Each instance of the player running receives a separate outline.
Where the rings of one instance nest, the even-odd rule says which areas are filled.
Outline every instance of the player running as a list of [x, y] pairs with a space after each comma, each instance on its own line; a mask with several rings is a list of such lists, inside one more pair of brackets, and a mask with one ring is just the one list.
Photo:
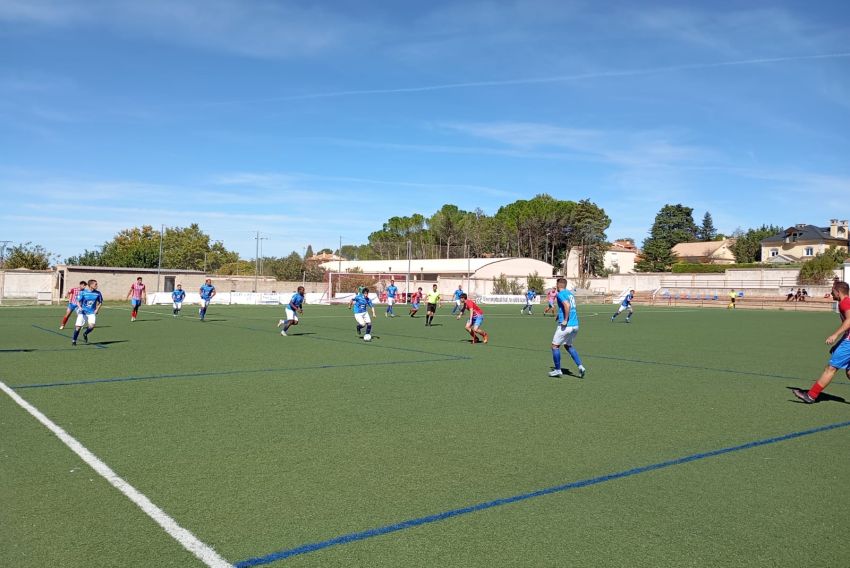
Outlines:
[[372, 317], [376, 317], [374, 306], [369, 296], [369, 288], [364, 286], [363, 290], [350, 300], [348, 307], [353, 310], [354, 316], [357, 323], [357, 336], [361, 337], [361, 331], [365, 326], [367, 335], [371, 335], [372, 324], [368, 311], [370, 307], [372, 312]]
[[303, 307], [305, 291], [304, 286], [299, 286], [291, 298], [289, 303], [285, 309], [286, 319], [279, 320], [278, 327], [284, 326], [281, 332], [281, 336], [287, 336], [287, 332], [290, 326], [299, 324], [298, 314], [303, 314]]
[[527, 312], [528, 315], [533, 315], [533, 306], [532, 302], [537, 298], [537, 292], [533, 289], [529, 289], [526, 294], [526, 304], [521, 310], [521, 314]]
[[93, 330], [96, 324], [96, 316], [103, 303], [103, 298], [101, 293], [97, 290], [98, 284], [96, 280], [88, 280], [87, 289], [82, 290], [77, 296], [78, 306], [78, 313], [72, 340], [72, 345], [76, 345], [81, 328], [85, 325], [86, 329], [83, 335], [83, 341], [88, 344], [88, 336]]
[[480, 328], [484, 318], [483, 311], [473, 300], [469, 300], [466, 293], [462, 293], [460, 297], [463, 306], [460, 313], [455, 318], [459, 320], [466, 310], [470, 310], [470, 317], [465, 327], [470, 334], [472, 338], [471, 342], [474, 344], [480, 342], [476, 335], [477, 334], [481, 336], [481, 341], [486, 344], [489, 339], [488, 334]]
[[833, 284], [831, 294], [833, 299], [839, 303], [839, 314], [842, 323], [836, 331], [825, 339], [826, 344], [834, 346], [830, 349], [831, 357], [828, 364], [819, 378], [808, 391], [797, 389], [792, 389], [793, 394], [801, 401], [808, 404], [816, 402], [820, 392], [829, 385], [838, 369], [844, 369], [846, 375], [850, 379], [850, 296], [850, 286], [845, 282], [840, 281]]
[[613, 323], [620, 313], [627, 310], [628, 312], [625, 322], [630, 324], [630, 319], [633, 314], [632, 301], [634, 297], [634, 290], [630, 290], [626, 295], [619, 306], [617, 311], [611, 318], [611, 322]]
[[440, 295], [437, 284], [434, 284], [432, 291], [427, 294], [427, 299], [426, 326], [431, 326], [437, 308], [441, 301]]
[[131, 316], [131, 322], [135, 322], [137, 317], [139, 306], [146, 301], [146, 288], [142, 277], [138, 277], [135, 283], [132, 283], [127, 295], [127, 299], [130, 299], [132, 309]]
[[200, 299], [201, 299], [199, 311], [199, 317], [201, 321], [204, 321], [207, 308], [213, 298], [216, 294], [216, 290], [209, 278], [205, 280], [205, 284], [200, 287]]
[[552, 313], [553, 317], [556, 316], [556, 309], [557, 289], [553, 287], [552, 289], [548, 290], [547, 294], [547, 298], [548, 306], [544, 310], [543, 314], [545, 318], [546, 313]]
[[390, 285], [386, 288], [387, 300], [387, 307], [385, 317], [396, 317], [393, 311], [393, 307], [395, 302], [398, 289], [395, 284], [394, 280], [390, 280]]
[[177, 317], [179, 313], [182, 308], [182, 304], [185, 298], [185, 292], [182, 288], [182, 284], [178, 284], [175, 290], [173, 290], [171, 295], [173, 304], [173, 317]]
[[558, 313], [558, 324], [552, 342], [552, 353], [554, 368], [549, 374], [550, 377], [559, 377], [563, 375], [561, 367], [561, 353], [560, 348], [563, 344], [578, 367], [580, 379], [585, 376], [586, 370], [577, 351], [572, 345], [579, 328], [579, 321], [575, 297], [567, 288], [567, 280], [561, 277], [557, 281], [558, 293], [557, 297]]
[[420, 286], [415, 293], [411, 297], [411, 305], [409, 311], [409, 317], [414, 318], [419, 309], [420, 304], [423, 296], [422, 288]]
[[452, 310], [451, 314], [454, 315], [460, 311], [462, 314], [464, 304], [462, 298], [464, 293], [460, 284], [453, 294], [453, 298], [455, 305]]
[[87, 285], [87, 281], [80, 281], [79, 286], [71, 289], [68, 293], [68, 303], [65, 314], [58, 329], [63, 330], [71, 314], [78, 309], [78, 297], [79, 293], [85, 290]]

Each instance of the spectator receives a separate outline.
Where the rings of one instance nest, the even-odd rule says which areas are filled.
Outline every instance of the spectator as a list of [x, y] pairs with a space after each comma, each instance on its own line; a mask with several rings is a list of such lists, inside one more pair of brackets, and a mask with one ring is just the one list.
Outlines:
[[802, 292], [801, 297], [801, 301], [805, 301], [806, 299], [809, 295], [806, 289], [803, 289]]
[[795, 296], [795, 292], [793, 288], [791, 288], [786, 296], [786, 302], [789, 301], [791, 301]]

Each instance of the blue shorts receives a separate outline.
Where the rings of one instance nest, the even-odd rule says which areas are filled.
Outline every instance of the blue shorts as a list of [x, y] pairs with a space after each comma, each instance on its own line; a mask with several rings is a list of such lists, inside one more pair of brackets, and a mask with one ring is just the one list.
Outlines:
[[839, 369], [846, 369], [850, 368], [850, 340], [843, 338], [831, 352], [831, 357], [829, 363], [831, 367]]
[[140, 306], [141, 304], [141, 299], [131, 299], [131, 306], [135, 308]]
[[470, 318], [470, 321], [471, 327], [478, 327], [482, 324], [484, 319], [483, 315], [478, 315], [480, 316], [475, 316]]
[[412, 309], [417, 310], [419, 309], [420, 304], [418, 303], [413, 303], [412, 305]]

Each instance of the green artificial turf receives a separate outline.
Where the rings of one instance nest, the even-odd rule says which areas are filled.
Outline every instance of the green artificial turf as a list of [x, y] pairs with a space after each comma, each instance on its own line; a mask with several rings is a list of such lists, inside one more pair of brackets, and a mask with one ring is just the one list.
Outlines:
[[[808, 387], [828, 360], [824, 338], [839, 325], [835, 314], [636, 307], [633, 323], [609, 322], [614, 306], [580, 305], [581, 327], [575, 344], [589, 370], [586, 378], [549, 379], [553, 318], [520, 315], [518, 306], [484, 306], [489, 345], [471, 345], [462, 325], [443, 307], [431, 329], [397, 305], [398, 318], [385, 319], [379, 306], [371, 344], [356, 338], [352, 314], [343, 307], [306, 306], [301, 324], [281, 338], [275, 325], [283, 308], [212, 306], [202, 324], [191, 307], [172, 319], [169, 307], [146, 307], [134, 324], [125, 305], [106, 305], [88, 345], [70, 346], [70, 330], [57, 331], [63, 308], [0, 308], [0, 379], [72, 435], [182, 525], [232, 563], [316, 542], [506, 497], [850, 420], [850, 383], [841, 373], [826, 392], [833, 398], [811, 405], [797, 404], [787, 387]], [[269, 566], [841, 566], [850, 564], [848, 469], [850, 428], [840, 428], [495, 507], [278, 561]], [[185, 566], [202, 565], [5, 394], [0, 395], [0, 566]], [[575, 370], [569, 355], [563, 353], [563, 368]]]

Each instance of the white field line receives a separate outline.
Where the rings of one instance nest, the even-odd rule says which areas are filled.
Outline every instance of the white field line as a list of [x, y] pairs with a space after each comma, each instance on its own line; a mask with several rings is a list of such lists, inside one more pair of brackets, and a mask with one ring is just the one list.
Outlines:
[[83, 445], [15, 392], [15, 391], [0, 380], [0, 389], [45, 426], [94, 470], [134, 503], [186, 549], [211, 568], [232, 568], [232, 564], [223, 559], [215, 550], [201, 541], [189, 531], [180, 526], [167, 514], [121, 477]]

